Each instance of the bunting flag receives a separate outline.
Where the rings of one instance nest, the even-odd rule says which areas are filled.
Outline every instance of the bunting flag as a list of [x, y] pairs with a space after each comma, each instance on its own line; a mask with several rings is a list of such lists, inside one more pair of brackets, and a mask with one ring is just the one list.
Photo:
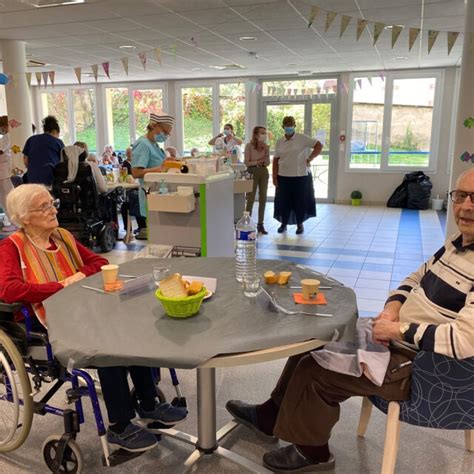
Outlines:
[[410, 52], [420, 32], [420, 28], [410, 28], [409, 31], [409, 50]]
[[360, 89], [362, 88], [362, 79], [357, 79], [357, 80], [356, 82]]
[[36, 72], [35, 75], [38, 87], [41, 85], [41, 72]]
[[145, 52], [140, 52], [142, 53], [138, 53], [139, 58], [144, 70], [146, 70], [146, 67], [147, 57]]
[[310, 11], [310, 13], [308, 21], [308, 28], [310, 28], [317, 17], [319, 13], [319, 7], [315, 6], [313, 6]]
[[49, 71], [48, 74], [49, 79], [52, 86], [53, 87], [54, 87], [55, 77], [55, 71]]
[[93, 76], [96, 82], [97, 82], [98, 78], [98, 65], [96, 64], [92, 65], [91, 64], [91, 68]]
[[161, 66], [162, 64], [162, 55], [161, 50], [160, 48], [156, 48], [155, 51], [155, 56], [157, 61]]
[[374, 24], [374, 32], [373, 45], [375, 46], [384, 29], [386, 25], [385, 23], [378, 22]]
[[459, 32], [448, 32], [447, 35], [448, 52], [448, 56], [450, 54], [453, 47], [459, 35]]
[[198, 47], [198, 43], [197, 39], [193, 36], [191, 38], [191, 42], [194, 47]]
[[372, 77], [370, 76], [368, 76], [367, 79], [371, 87], [373, 86], [372, 79]]
[[429, 30], [428, 33], [428, 54], [430, 53], [434, 45], [439, 34], [439, 31], [433, 30]]
[[31, 86], [32, 74], [31, 72], [27, 72], [26, 75], [27, 85], [30, 86]]
[[326, 14], [325, 32], [327, 32], [334, 21], [337, 15], [337, 13], [329, 11]]
[[45, 87], [47, 87], [48, 77], [48, 72], [42, 72], [42, 78], [44, 86]]
[[360, 38], [362, 33], [366, 26], [368, 22], [367, 20], [363, 19], [358, 19], [357, 22], [357, 33], [356, 40], [358, 41]]
[[105, 73], [110, 80], [110, 66], [109, 62], [103, 62], [102, 65], [102, 67]]
[[340, 37], [341, 39], [348, 26], [352, 18], [351, 16], [344, 15], [343, 14], [341, 18], [340, 33]]
[[379, 72], [379, 76], [381, 79], [383, 83], [385, 80], [385, 73], [382, 71]]
[[173, 55], [176, 56], [177, 52], [177, 47], [176, 43], [174, 43], [170, 45], [170, 50]]
[[75, 74], [79, 84], [81, 84], [81, 67], [75, 67], [74, 70]]
[[128, 57], [123, 57], [125, 58], [121, 58], [122, 65], [125, 73], [128, 77], [129, 68], [128, 63]]
[[392, 50], [398, 40], [403, 28], [402, 26], [393, 25], [392, 30]]

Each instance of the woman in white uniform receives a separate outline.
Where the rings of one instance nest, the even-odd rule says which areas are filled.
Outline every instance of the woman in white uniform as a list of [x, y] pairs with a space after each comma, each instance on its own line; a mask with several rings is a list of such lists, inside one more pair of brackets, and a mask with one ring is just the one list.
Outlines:
[[208, 144], [214, 146], [215, 152], [222, 152], [222, 154], [228, 154], [233, 152], [234, 148], [242, 146], [243, 141], [239, 138], [234, 135], [234, 129], [232, 124], [229, 123], [224, 125], [223, 133], [221, 133], [209, 141]]
[[7, 116], [1, 116], [0, 119], [0, 206], [3, 210], [4, 214], [3, 225], [3, 231], [9, 232], [10, 231], [16, 230], [16, 226], [12, 226], [6, 210], [6, 196], [13, 188], [11, 180], [11, 155], [8, 118]]

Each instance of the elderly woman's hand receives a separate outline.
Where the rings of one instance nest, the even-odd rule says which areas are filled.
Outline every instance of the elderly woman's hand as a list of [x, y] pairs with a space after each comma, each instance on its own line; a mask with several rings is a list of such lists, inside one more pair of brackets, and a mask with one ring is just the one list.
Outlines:
[[85, 274], [81, 272], [78, 272], [73, 275], [69, 277], [68, 277], [61, 282], [62, 283], [64, 287], [66, 287], [73, 284], [78, 282], [87, 277], [86, 276]]

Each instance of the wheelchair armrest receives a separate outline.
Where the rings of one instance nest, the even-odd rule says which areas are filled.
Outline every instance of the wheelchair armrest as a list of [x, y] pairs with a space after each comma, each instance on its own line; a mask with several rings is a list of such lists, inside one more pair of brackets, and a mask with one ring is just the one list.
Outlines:
[[1, 312], [8, 313], [14, 313], [20, 310], [22, 306], [22, 303], [15, 302], [10, 304], [0, 301], [0, 314]]
[[45, 344], [45, 345], [49, 344], [49, 340], [47, 334], [43, 333], [36, 332], [30, 331], [29, 334], [31, 340], [37, 340]]

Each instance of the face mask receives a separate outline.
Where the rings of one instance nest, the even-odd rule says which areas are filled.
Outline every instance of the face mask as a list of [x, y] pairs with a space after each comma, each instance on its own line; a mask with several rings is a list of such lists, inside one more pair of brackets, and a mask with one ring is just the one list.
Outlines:
[[258, 136], [258, 140], [262, 142], [265, 142], [267, 139], [267, 134], [261, 134], [259, 135]]
[[161, 143], [165, 142], [167, 140], [168, 136], [163, 133], [160, 133], [155, 135], [155, 141]]
[[226, 129], [225, 128], [223, 132], [225, 136], [227, 136], [231, 135], [232, 132], [230, 131], [232, 130]]
[[295, 127], [284, 127], [284, 130], [287, 135], [291, 135], [294, 134], [295, 131]]

